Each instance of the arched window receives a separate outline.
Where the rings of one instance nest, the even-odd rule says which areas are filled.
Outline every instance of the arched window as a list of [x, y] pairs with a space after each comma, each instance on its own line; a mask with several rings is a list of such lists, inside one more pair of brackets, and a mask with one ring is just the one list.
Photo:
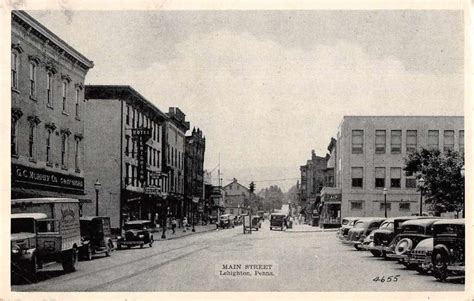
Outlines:
[[67, 99], [68, 83], [67, 81], [63, 81], [62, 84], [62, 110], [63, 112], [67, 112]]
[[37, 64], [33, 61], [31, 61], [29, 65], [29, 71], [30, 87], [29, 91], [30, 95], [31, 98], [36, 99], [36, 76]]
[[19, 56], [17, 51], [12, 51], [11, 54], [11, 87], [17, 89], [18, 87], [18, 78], [19, 60]]
[[53, 73], [51, 72], [47, 72], [46, 86], [47, 98], [47, 105], [52, 108], [53, 106]]
[[68, 164], [69, 144], [69, 136], [68, 132], [63, 132], [61, 138], [61, 165], [63, 169], [67, 169]]

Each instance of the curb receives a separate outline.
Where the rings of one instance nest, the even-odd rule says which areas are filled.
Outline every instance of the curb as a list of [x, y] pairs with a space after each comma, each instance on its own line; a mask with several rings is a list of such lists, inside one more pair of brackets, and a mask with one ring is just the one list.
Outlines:
[[207, 230], [196, 232], [193, 233], [191, 230], [189, 232], [191, 233], [187, 233], [183, 235], [175, 237], [169, 236], [165, 239], [160, 238], [154, 241], [164, 241], [177, 239], [192, 235], [204, 233], [212, 231], [215, 231], [215, 229], [207, 229]]
[[303, 231], [294, 230], [294, 231], [292, 230], [288, 230], [284, 232], [288, 233], [306, 233], [323, 232], [336, 232], [339, 230], [337, 229], [318, 229], [320, 230]]

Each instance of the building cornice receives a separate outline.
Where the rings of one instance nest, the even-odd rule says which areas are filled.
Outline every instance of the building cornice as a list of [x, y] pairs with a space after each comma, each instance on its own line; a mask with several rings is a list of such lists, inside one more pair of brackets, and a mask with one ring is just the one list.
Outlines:
[[94, 63], [76, 50], [70, 46], [64, 41], [45, 27], [32, 17], [24, 11], [17, 10], [12, 12], [12, 22], [15, 22], [21, 26], [31, 34], [33, 34], [37, 36], [47, 44], [57, 51], [59, 53], [74, 63], [78, 63], [85, 69], [90, 69], [94, 67]]

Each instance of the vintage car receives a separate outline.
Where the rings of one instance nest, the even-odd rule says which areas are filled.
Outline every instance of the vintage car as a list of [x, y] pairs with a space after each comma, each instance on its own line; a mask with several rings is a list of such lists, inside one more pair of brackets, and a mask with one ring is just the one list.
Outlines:
[[355, 222], [360, 218], [356, 217], [347, 217], [342, 219], [341, 226], [337, 232], [336, 235], [339, 239], [344, 240], [347, 238], [347, 235], [350, 229], [354, 226]]
[[79, 256], [88, 260], [92, 260], [93, 255], [102, 253], [106, 256], [110, 256], [111, 252], [114, 250], [114, 246], [111, 235], [110, 217], [100, 216], [92, 216], [88, 217], [80, 217], [80, 226], [82, 245], [79, 249]]
[[356, 221], [354, 225], [348, 232], [347, 239], [342, 241], [346, 244], [349, 244], [354, 246], [357, 250], [360, 250], [363, 242], [366, 237], [373, 231], [379, 228], [381, 224], [386, 218], [374, 217], [363, 217], [365, 218], [360, 218]]
[[421, 274], [427, 274], [431, 270], [432, 266], [431, 257], [433, 249], [433, 238], [428, 238], [419, 242], [415, 248], [411, 251], [407, 251], [407, 258], [408, 266], [414, 267]]
[[438, 280], [443, 281], [448, 277], [452, 275], [460, 276], [465, 274], [465, 219], [456, 219], [454, 220], [441, 220], [433, 224], [433, 246], [434, 244], [432, 255], [432, 275]]
[[117, 237], [117, 249], [122, 249], [122, 246], [127, 246], [128, 248], [139, 245], [141, 249], [145, 244], [149, 244], [149, 247], [152, 247], [154, 241], [153, 236], [151, 232], [153, 225], [149, 220], [135, 220], [131, 221], [125, 222], [124, 229], [125, 233], [124, 236]]
[[286, 229], [286, 215], [282, 213], [272, 213], [270, 216], [270, 230], [272, 230], [276, 228], [278, 228], [282, 231]]
[[219, 223], [219, 227], [224, 228], [234, 228], [234, 216], [231, 214], [224, 214], [220, 216]]
[[385, 257], [387, 252], [391, 252], [394, 238], [401, 232], [401, 224], [407, 220], [422, 219], [427, 217], [407, 216], [399, 217], [389, 218], [384, 221], [377, 230], [373, 231], [373, 243], [367, 247], [369, 251], [371, 251], [372, 255], [377, 257], [381, 256]]
[[401, 224], [401, 232], [394, 239], [389, 251], [387, 253], [387, 257], [397, 259], [407, 267], [414, 268], [417, 266], [410, 265], [408, 261], [408, 253], [416, 247], [419, 242], [425, 239], [432, 237], [432, 225], [440, 219], [416, 219], [414, 220], [407, 220]]
[[261, 228], [262, 221], [260, 216], [256, 215], [258, 216], [252, 216], [251, 225], [252, 229], [256, 229], [254, 230], [258, 231], [260, 227]]

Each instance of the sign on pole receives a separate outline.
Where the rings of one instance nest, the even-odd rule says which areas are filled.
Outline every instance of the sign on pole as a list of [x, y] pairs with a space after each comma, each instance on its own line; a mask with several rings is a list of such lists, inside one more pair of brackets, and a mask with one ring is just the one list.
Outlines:
[[146, 176], [147, 176], [146, 172], [148, 153], [148, 147], [146, 143], [152, 137], [152, 132], [150, 128], [145, 128], [141, 127], [139, 128], [135, 128], [131, 129], [132, 133], [132, 137], [137, 140], [137, 157], [138, 163], [137, 170], [137, 175], [139, 180], [142, 184], [146, 182]]

